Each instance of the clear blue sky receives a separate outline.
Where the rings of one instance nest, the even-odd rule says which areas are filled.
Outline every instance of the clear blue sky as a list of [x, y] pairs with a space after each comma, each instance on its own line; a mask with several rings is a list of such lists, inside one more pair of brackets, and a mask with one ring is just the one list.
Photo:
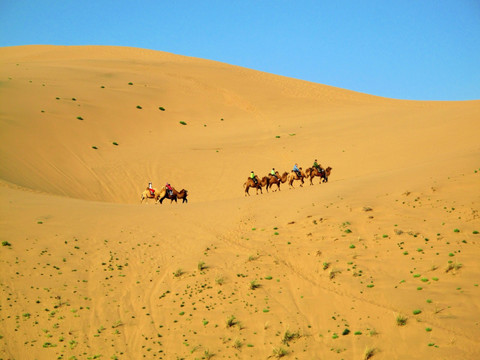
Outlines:
[[33, 44], [72, 45], [113, 45], [146, 48], [218, 61], [276, 74], [392, 98], [424, 100], [463, 100], [480, 99], [480, 0], [231, 0], [142, 0], [138, 1], [116, 0], [28, 0], [0, 0], [0, 47]]

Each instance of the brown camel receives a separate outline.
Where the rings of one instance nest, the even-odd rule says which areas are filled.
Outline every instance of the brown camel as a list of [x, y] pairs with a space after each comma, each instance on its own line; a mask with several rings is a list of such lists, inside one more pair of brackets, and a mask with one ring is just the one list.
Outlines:
[[156, 204], [157, 201], [158, 203], [159, 196], [159, 192], [154, 189], [154, 195], [152, 196], [148, 188], [146, 190], [142, 192], [141, 197], [141, 204], [145, 200], [146, 203], [148, 203], [148, 199], [154, 199]]
[[268, 192], [268, 185], [269, 181], [267, 177], [263, 177], [260, 181], [257, 176], [255, 176], [257, 183], [254, 182], [253, 179], [249, 178], [247, 180], [243, 185], [245, 189], [245, 196], [250, 195], [249, 192], [249, 188], [254, 188], [256, 189], [256, 193], [258, 196], [258, 191], [259, 189], [263, 195], [262, 187], [266, 187]]
[[278, 171], [276, 171], [276, 177], [270, 174], [268, 175], [269, 181], [267, 188], [267, 190], [269, 186], [271, 188], [275, 183], [277, 186], [277, 190], [280, 191], [280, 185], [281, 183], [285, 183], [287, 181], [288, 173], [289, 172], [284, 172], [282, 176], [280, 178], [280, 175]]
[[299, 168], [300, 176], [296, 173], [298, 172], [292, 171], [290, 172], [287, 177], [287, 181], [290, 187], [293, 188], [293, 181], [296, 180], [300, 180], [301, 182], [300, 186], [303, 186], [304, 180], [305, 177], [306, 179], [306, 176], [302, 169], [303, 168]]
[[161, 205], [163, 201], [166, 198], [171, 200], [171, 204], [174, 200], [177, 204], [177, 199], [183, 199], [182, 203], [188, 202], [187, 196], [188, 194], [187, 190], [183, 189], [179, 192], [176, 189], [172, 188], [172, 192], [168, 191], [165, 187], [162, 187], [159, 194], [159, 201]]
[[330, 167], [325, 168], [327, 169], [320, 168], [324, 171], [320, 171], [316, 168], [308, 168], [306, 171], [306, 177], [310, 179], [310, 183], [312, 186], [313, 182], [313, 178], [316, 176], [320, 177], [319, 185], [323, 182], [328, 182], [328, 178], [330, 175], [332, 168]]

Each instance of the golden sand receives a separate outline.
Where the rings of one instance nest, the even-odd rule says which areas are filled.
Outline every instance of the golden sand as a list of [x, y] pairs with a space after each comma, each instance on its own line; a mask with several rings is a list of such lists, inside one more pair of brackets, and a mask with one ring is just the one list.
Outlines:
[[[78, 47], [27, 46], [0, 49], [0, 293], [0, 359], [269, 359], [476, 359], [480, 357], [480, 140], [480, 101], [452, 102], [406, 101], [387, 99], [214, 62], [143, 49], [92, 46]], [[290, 171], [296, 161], [304, 170], [316, 160], [333, 169], [328, 183], [282, 184], [281, 190], [246, 197], [242, 186], [251, 170], [263, 177], [274, 167], [281, 172]], [[189, 203], [140, 204], [140, 195], [150, 180], [157, 189], [167, 183], [189, 192]]]

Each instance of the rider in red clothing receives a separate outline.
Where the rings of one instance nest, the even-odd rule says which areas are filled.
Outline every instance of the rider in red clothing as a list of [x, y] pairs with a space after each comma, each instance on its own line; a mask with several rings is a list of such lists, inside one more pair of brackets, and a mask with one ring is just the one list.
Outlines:
[[152, 184], [153, 183], [149, 182], [148, 189], [150, 191], [150, 195], [153, 197], [155, 193], [155, 191], [152, 186]]

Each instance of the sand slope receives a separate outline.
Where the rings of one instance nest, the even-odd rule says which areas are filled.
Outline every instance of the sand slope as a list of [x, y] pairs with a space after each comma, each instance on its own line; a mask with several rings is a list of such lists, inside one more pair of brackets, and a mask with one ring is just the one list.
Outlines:
[[[374, 359], [474, 358], [480, 357], [480, 286], [479, 239], [480, 169], [480, 101], [454, 102], [396, 101], [204, 60], [133, 48], [25, 46], [0, 49], [0, 239], [6, 245], [1, 247], [0, 357], [7, 359], [82, 359], [105, 358], [136, 359], [267, 358], [271, 356], [302, 359], [362, 359], [370, 351]], [[305, 169], [316, 159], [333, 169], [328, 184], [282, 185], [280, 191], [245, 197], [242, 185], [251, 170], [263, 176], [273, 167], [288, 172], [296, 161]], [[189, 191], [189, 204], [139, 204], [141, 192], [150, 180], [157, 187], [167, 182]], [[408, 318], [404, 327], [397, 324], [399, 314]]]

